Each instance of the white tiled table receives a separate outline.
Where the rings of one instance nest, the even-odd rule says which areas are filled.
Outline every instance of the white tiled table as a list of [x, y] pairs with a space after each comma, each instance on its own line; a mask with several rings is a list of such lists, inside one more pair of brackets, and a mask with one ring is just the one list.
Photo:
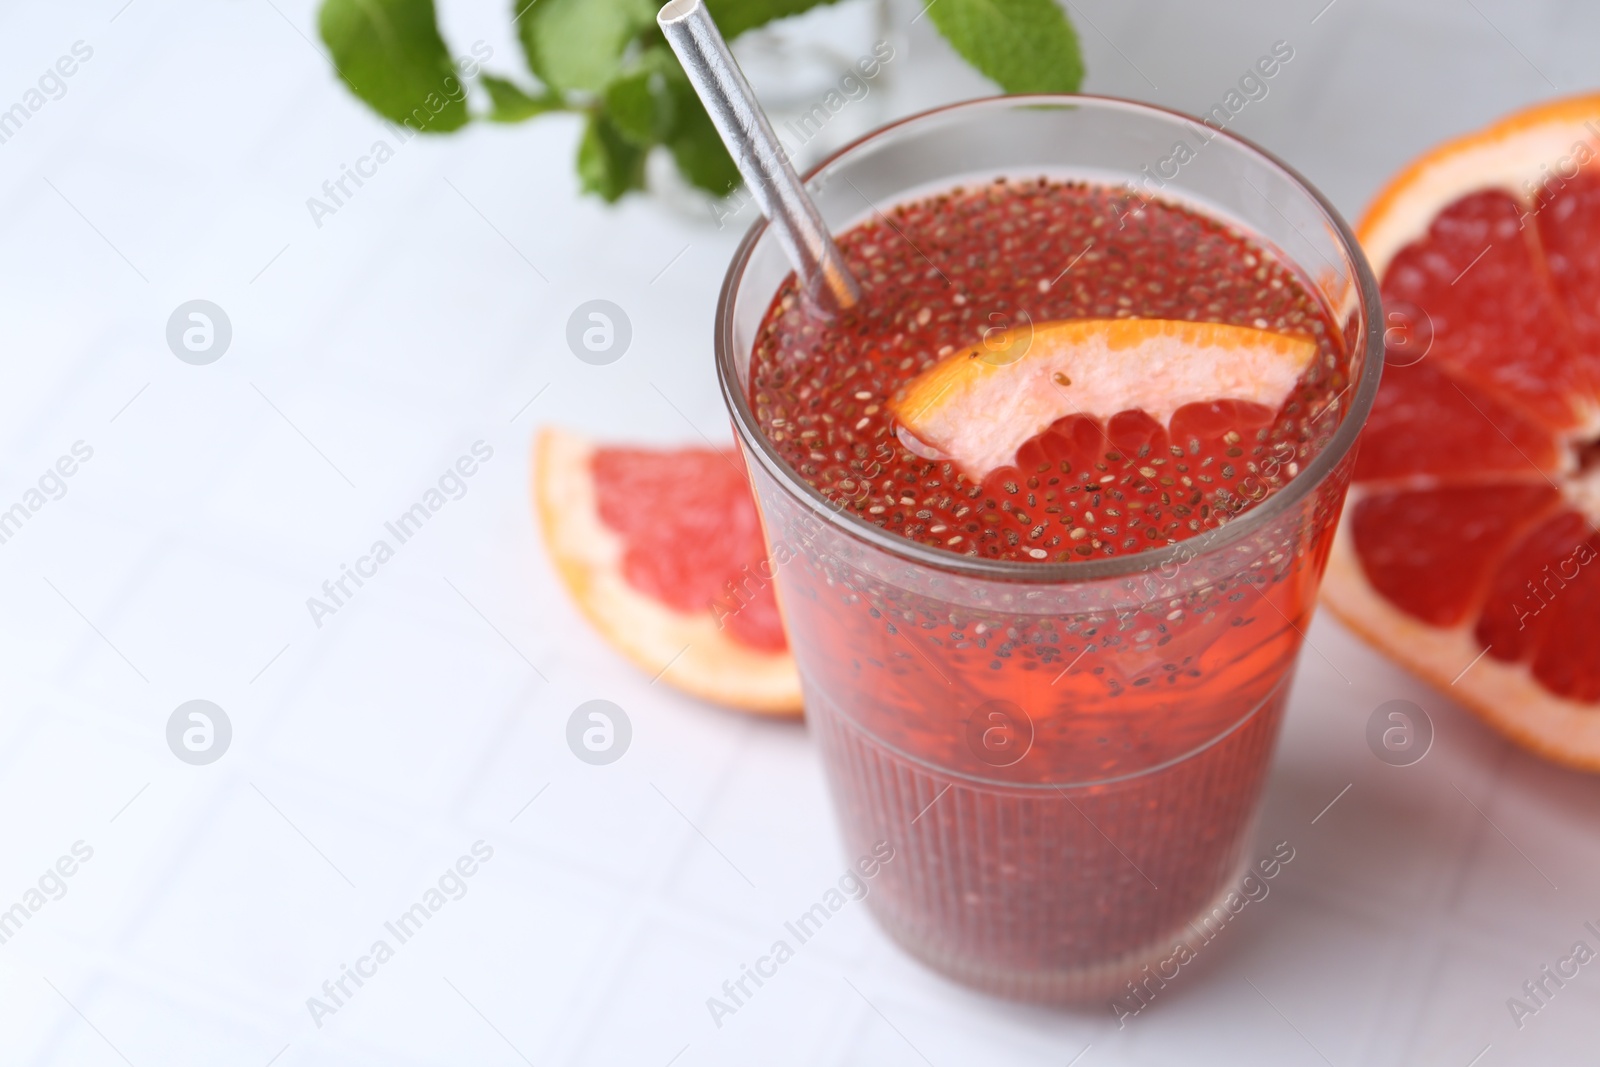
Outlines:
[[[994, 1002], [952, 986], [903, 957], [853, 905], [718, 1030], [704, 1002], [832, 883], [845, 863], [805, 728], [739, 718], [649, 685], [581, 624], [546, 564], [528, 508], [528, 449], [534, 427], [551, 419], [603, 436], [669, 441], [725, 433], [707, 346], [714, 294], [737, 230], [642, 198], [611, 211], [575, 196], [570, 119], [410, 143], [319, 230], [304, 203], [384, 132], [327, 74], [306, 0], [89, 0], [8, 5], [0, 15], [0, 108], [81, 39], [94, 55], [0, 152], [0, 509], [81, 439], [94, 456], [0, 551], [0, 908], [9, 907], [81, 839], [94, 853], [0, 950], [0, 1064], [925, 1064], [1574, 1064], [1600, 1061], [1600, 966], [1589, 967], [1518, 1031], [1504, 1002], [1600, 920], [1600, 784], [1524, 757], [1322, 619], [1313, 628], [1265, 806], [1263, 841], [1289, 840], [1298, 858], [1197, 965], [1124, 1030], [1105, 1012], [1064, 1014]], [[1088, 89], [1203, 110], [1279, 38], [1297, 56], [1234, 127], [1282, 153], [1354, 215], [1384, 176], [1423, 145], [1524, 103], [1594, 82], [1600, 8], [1510, 1], [1158, 4], [1074, 3], [1091, 66]], [[454, 500], [319, 630], [304, 603], [479, 439], [495, 453]], [[494, 856], [320, 1028], [305, 1006], [479, 839]], [[902, 5], [887, 110], [896, 113], [986, 91]], [[1377, 762], [1362, 739], [1371, 709], [1401, 696], [1430, 710], [1439, 738], [1427, 760], [1403, 771]], [[596, 296], [623, 304], [636, 331], [629, 355], [607, 368], [580, 364], [562, 341], [570, 310]], [[571, 709], [598, 696], [627, 708], [636, 736], [623, 760], [599, 769], [573, 759], [562, 736]], [[197, 296], [222, 305], [235, 328], [227, 356], [206, 368], [179, 363], [162, 339], [172, 309]], [[226, 708], [235, 736], [219, 763], [192, 768], [167, 750], [164, 725], [177, 704], [198, 697]], [[452, 40], [489, 42], [501, 71], [517, 63], [502, 4], [444, 2]]]

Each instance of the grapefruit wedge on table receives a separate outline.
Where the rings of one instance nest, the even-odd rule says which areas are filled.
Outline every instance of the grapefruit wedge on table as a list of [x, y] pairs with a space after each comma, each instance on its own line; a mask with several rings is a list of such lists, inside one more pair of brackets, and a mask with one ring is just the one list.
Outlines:
[[1600, 95], [1535, 107], [1429, 152], [1401, 172], [1374, 202], [1357, 232], [1380, 280], [1389, 331], [1385, 376], [1359, 452], [1352, 488], [1323, 589], [1327, 604], [1365, 638], [1524, 745], [1569, 765], [1600, 771], [1600, 378]]
[[604, 637], [649, 675], [699, 697], [722, 704], [768, 714], [798, 714], [801, 706], [797, 671], [788, 651], [771, 584], [761, 579], [766, 554], [755, 504], [738, 455], [705, 448], [649, 449], [600, 445], [560, 429], [547, 428], [538, 436], [534, 466], [534, 495], [546, 545], [569, 593]]

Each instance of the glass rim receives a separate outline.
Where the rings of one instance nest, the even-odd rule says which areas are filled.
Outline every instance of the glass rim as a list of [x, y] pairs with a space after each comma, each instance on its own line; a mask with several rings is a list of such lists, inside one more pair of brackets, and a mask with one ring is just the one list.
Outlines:
[[[1351, 228], [1326, 196], [1293, 167], [1250, 140], [1208, 125], [1214, 137], [1225, 138], [1283, 174], [1316, 205], [1335, 234], [1354, 272], [1354, 292], [1366, 318], [1366, 359], [1349, 408], [1324, 448], [1280, 490], [1227, 523], [1165, 547], [1088, 560], [1060, 562], [1001, 560], [965, 555], [910, 540], [845, 511], [788, 467], [758, 426], [743, 382], [737, 379], [738, 355], [734, 345], [734, 305], [755, 247], [770, 225], [764, 217], [756, 219], [738, 246], [721, 285], [715, 319], [714, 346], [717, 377], [739, 441], [785, 491], [818, 511], [825, 522], [901, 560], [968, 578], [1052, 585], [1134, 576], [1174, 563], [1181, 564], [1237, 543], [1303, 502], [1352, 451], [1374, 402], [1384, 365], [1383, 322], [1377, 280]], [[1087, 106], [1135, 112], [1191, 124], [1202, 121], [1177, 110], [1123, 98], [1086, 94], [1024, 94], [983, 97], [940, 106], [894, 121], [849, 142], [809, 169], [801, 178], [807, 182], [864, 147], [902, 129], [955, 112], [1048, 105]]]

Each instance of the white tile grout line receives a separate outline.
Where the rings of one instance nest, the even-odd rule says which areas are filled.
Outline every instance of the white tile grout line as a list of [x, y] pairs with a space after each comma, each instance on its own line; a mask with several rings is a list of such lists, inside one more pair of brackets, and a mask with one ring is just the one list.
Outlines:
[[1344, 787], [1340, 792], [1316, 817], [1311, 820], [1311, 824], [1314, 825], [1353, 787], [1353, 782]]

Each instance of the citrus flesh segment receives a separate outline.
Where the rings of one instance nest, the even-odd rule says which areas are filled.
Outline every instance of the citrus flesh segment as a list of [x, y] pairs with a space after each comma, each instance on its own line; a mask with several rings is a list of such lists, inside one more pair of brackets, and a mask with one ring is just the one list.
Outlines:
[[706, 448], [661, 450], [604, 447], [561, 429], [545, 428], [536, 441], [533, 492], [546, 546], [567, 591], [605, 639], [653, 678], [710, 701], [765, 714], [799, 714], [801, 707], [798, 674], [783, 637], [752, 492], [736, 455]]
[[[1484, 601], [1484, 593], [1507, 551], [1530, 523], [1546, 514], [1560, 499], [1556, 491], [1543, 483], [1509, 486], [1489, 494], [1475, 485], [1364, 493], [1351, 506], [1350, 529], [1367, 578], [1381, 595], [1414, 617], [1435, 626], [1448, 627], [1466, 622]], [[1453, 530], [1452, 537], [1440, 538], [1441, 527]]]
[[1542, 482], [1541, 472], [1557, 472], [1568, 457], [1559, 437], [1532, 419], [1470, 383], [1458, 379], [1430, 356], [1415, 364], [1392, 363], [1385, 367], [1383, 382], [1363, 432], [1354, 475], [1357, 482], [1394, 480], [1472, 482], [1530, 479]]
[[1562, 546], [1566, 551], [1555, 560], [1552, 569], [1563, 575], [1576, 571], [1571, 581], [1551, 582], [1551, 572], [1541, 569], [1532, 601], [1545, 601], [1540, 613], [1550, 618], [1538, 631], [1538, 646], [1530, 657], [1531, 673], [1545, 689], [1593, 706], [1600, 698], [1600, 665], [1595, 656], [1594, 621], [1600, 617], [1600, 571], [1592, 566], [1597, 554], [1597, 538], [1591, 528], [1586, 539]]
[[[747, 574], [757, 574], [767, 556], [760, 523], [738, 455], [701, 448], [656, 449], [596, 447], [591, 461], [601, 523], [624, 538], [623, 577], [637, 590], [680, 612], [693, 613], [726, 601], [730, 581], [738, 588]], [[771, 583], [753, 585], [736, 610], [722, 613], [728, 633], [736, 641], [756, 650], [782, 652], [787, 646]]]
[[1533, 228], [1521, 226], [1522, 209], [1510, 193], [1485, 190], [1444, 207], [1425, 236], [1400, 250], [1388, 266], [1382, 285], [1386, 306], [1419, 308], [1431, 324], [1433, 343], [1427, 358], [1448, 365], [1459, 376], [1528, 413], [1554, 431], [1573, 430], [1583, 423], [1594, 405], [1594, 380], [1576, 353], [1570, 323], [1547, 278]]
[[1593, 369], [1600, 358], [1600, 244], [1593, 239], [1600, 231], [1600, 172], [1582, 171], [1560, 190], [1559, 196], [1536, 214], [1538, 240], [1543, 250], [1552, 285], [1566, 311], [1578, 343], [1578, 355], [1594, 378], [1600, 379], [1600, 372]]
[[1600, 568], [1589, 564], [1600, 555], [1595, 465], [1600, 424], [1600, 95], [1536, 107], [1426, 154], [1395, 178], [1371, 207], [1357, 232], [1378, 276], [1391, 331], [1384, 378], [1360, 451], [1341, 529], [1330, 557], [1323, 598], [1352, 628], [1522, 744], [1566, 765], [1600, 771]]
[[1276, 411], [1284, 403], [1316, 353], [1316, 343], [1309, 338], [1217, 323], [1153, 319], [1081, 319], [1046, 323], [992, 333], [983, 344], [956, 351], [915, 378], [889, 402], [892, 414], [918, 445], [955, 462], [973, 479], [1015, 463], [1019, 448], [1062, 419], [1077, 416], [1106, 422], [1124, 412], [1142, 412], [1163, 427], [1185, 406], [1223, 400], [1241, 401]]
[[1475, 627], [1475, 635], [1494, 658], [1510, 663], [1529, 659], [1538, 649], [1556, 614], [1544, 609], [1565, 598], [1565, 588], [1582, 574], [1581, 560], [1591, 535], [1585, 520], [1575, 512], [1563, 510], [1533, 527], [1501, 562], [1484, 610]]

